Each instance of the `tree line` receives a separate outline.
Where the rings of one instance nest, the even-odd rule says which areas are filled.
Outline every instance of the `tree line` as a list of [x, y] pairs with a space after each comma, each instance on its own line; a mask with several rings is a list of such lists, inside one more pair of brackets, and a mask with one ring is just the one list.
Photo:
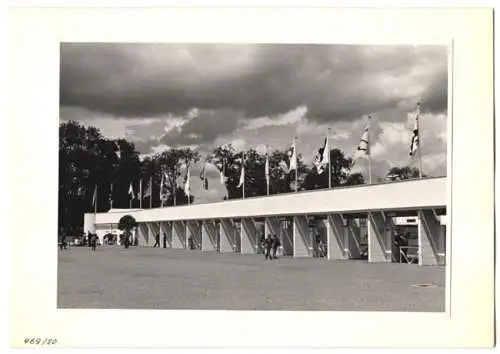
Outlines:
[[[83, 230], [83, 214], [91, 211], [94, 189], [97, 185], [97, 212], [107, 212], [113, 199], [113, 208], [129, 208], [129, 185], [133, 183], [135, 193], [138, 193], [138, 184], [141, 179], [143, 196], [151, 180], [152, 190], [151, 197], [143, 199], [142, 208], [159, 207], [163, 204], [160, 195], [160, 185], [163, 175], [166, 194], [163, 206], [182, 205], [194, 202], [194, 195], [187, 196], [184, 190], [185, 166], [203, 162], [212, 164], [223, 171], [227, 193], [224, 199], [242, 198], [242, 187], [238, 188], [243, 154], [245, 159], [245, 197], [263, 196], [267, 195], [267, 183], [265, 173], [266, 156], [253, 149], [238, 152], [231, 144], [217, 147], [204, 160], [197, 151], [189, 148], [173, 148], [141, 159], [133, 143], [123, 139], [106, 139], [96, 127], [85, 127], [74, 121], [60, 123], [59, 132], [59, 207], [58, 223], [60, 232], [68, 234], [80, 234]], [[283, 161], [288, 161], [289, 157], [286, 150], [274, 150], [269, 155], [269, 195], [291, 192], [295, 190], [295, 173], [288, 173], [282, 168]], [[355, 162], [338, 149], [330, 149], [332, 187], [356, 185], [365, 183], [362, 174], [350, 172]], [[328, 169], [319, 175], [315, 166], [309, 167], [300, 154], [297, 154], [298, 190], [310, 190], [328, 188]], [[408, 167], [391, 169], [387, 174], [392, 179], [399, 174], [399, 179], [418, 178], [418, 170]], [[139, 207], [139, 202], [135, 199], [133, 207]], [[200, 177], [191, 173], [191, 180]]]

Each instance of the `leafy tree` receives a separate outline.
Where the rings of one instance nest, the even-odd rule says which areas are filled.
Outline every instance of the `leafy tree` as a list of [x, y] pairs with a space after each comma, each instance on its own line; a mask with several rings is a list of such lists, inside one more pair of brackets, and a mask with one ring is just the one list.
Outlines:
[[118, 225], [118, 229], [124, 231], [125, 239], [124, 245], [127, 249], [129, 245], [129, 239], [133, 228], [137, 227], [138, 223], [136, 222], [135, 218], [130, 215], [124, 215], [124, 216], [120, 218]]
[[[403, 166], [405, 167], [393, 167], [388, 171], [387, 176], [388, 179], [393, 181], [398, 180], [403, 180], [414, 179], [419, 178], [419, 170], [420, 169], [407, 166]], [[423, 174], [422, 177], [427, 177], [427, 176]]]
[[[188, 204], [188, 198], [183, 188], [185, 177], [187, 170], [183, 171], [181, 167], [191, 165], [199, 161], [200, 157], [199, 153], [189, 148], [182, 149], [169, 149], [157, 154], [153, 156], [151, 160], [145, 168], [151, 175], [143, 175], [147, 179], [153, 175], [155, 189], [157, 192], [159, 203], [161, 205], [159, 194], [162, 175], [167, 177], [166, 185], [168, 196], [164, 206]], [[189, 201], [191, 204], [194, 200], [194, 197], [190, 196]]]

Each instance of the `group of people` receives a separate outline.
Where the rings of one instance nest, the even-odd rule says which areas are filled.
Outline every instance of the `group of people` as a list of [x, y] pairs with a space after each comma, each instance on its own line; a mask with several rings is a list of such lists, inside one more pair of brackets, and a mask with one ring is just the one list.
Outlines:
[[275, 234], [273, 235], [268, 235], [268, 237], [263, 240], [260, 241], [262, 241], [265, 254], [265, 259], [277, 259], [277, 250], [281, 245], [281, 243], [279, 237]]

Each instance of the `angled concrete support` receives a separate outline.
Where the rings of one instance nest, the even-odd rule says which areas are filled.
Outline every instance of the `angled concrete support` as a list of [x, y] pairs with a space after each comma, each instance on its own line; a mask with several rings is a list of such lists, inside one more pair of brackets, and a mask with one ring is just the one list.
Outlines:
[[166, 235], [166, 244], [167, 248], [172, 248], [172, 243], [173, 239], [172, 232], [172, 222], [160, 222], [160, 226], [159, 230], [160, 234], [161, 247], [163, 247], [163, 239]]
[[440, 222], [432, 210], [418, 210], [418, 229], [419, 265], [437, 265], [441, 263], [438, 254], [439, 239], [442, 234]]
[[254, 220], [249, 218], [245, 218], [241, 220], [241, 253], [254, 254], [258, 253], [258, 241], [259, 243], [256, 226]]
[[138, 223], [137, 230], [138, 245], [141, 246], [148, 246], [149, 244], [149, 231], [148, 227], [146, 223]]
[[328, 252], [327, 257], [329, 259], [345, 259], [347, 256], [347, 246], [345, 243], [345, 230], [344, 223], [343, 219], [341, 215], [333, 214], [329, 214], [327, 217]]
[[382, 212], [369, 212], [367, 221], [368, 231], [368, 258], [369, 262], [392, 262], [392, 218], [387, 216]]
[[308, 221], [307, 216], [303, 215], [298, 215], [293, 217], [293, 257], [313, 257], [313, 245], [311, 233], [309, 231], [309, 225]]
[[186, 247], [186, 229], [185, 222], [183, 221], [175, 221], [173, 222], [172, 223], [172, 248], [177, 249], [187, 248]]
[[236, 247], [236, 231], [233, 219], [220, 219], [220, 253], [227, 252], [234, 252]]
[[158, 235], [160, 236], [160, 244], [161, 242], [161, 237], [159, 223], [155, 222], [150, 222], [152, 223], [148, 223], [150, 239], [153, 242], [149, 245], [153, 246], [155, 242], [155, 238], [157, 234]]
[[218, 251], [218, 231], [215, 224], [216, 224], [214, 220], [203, 220], [202, 225], [202, 251]]
[[[201, 222], [200, 222], [196, 220], [188, 220], [186, 223], [186, 236], [187, 240], [192, 239], [193, 244], [195, 249], [201, 249], [202, 236], [201, 233]], [[189, 247], [189, 243], [188, 241], [188, 245]]]

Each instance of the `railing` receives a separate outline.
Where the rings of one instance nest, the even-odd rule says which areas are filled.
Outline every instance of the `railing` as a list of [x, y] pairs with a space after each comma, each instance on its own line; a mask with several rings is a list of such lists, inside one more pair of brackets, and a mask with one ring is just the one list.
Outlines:
[[400, 246], [399, 249], [399, 263], [406, 263], [411, 264], [418, 263], [418, 248], [415, 246]]

